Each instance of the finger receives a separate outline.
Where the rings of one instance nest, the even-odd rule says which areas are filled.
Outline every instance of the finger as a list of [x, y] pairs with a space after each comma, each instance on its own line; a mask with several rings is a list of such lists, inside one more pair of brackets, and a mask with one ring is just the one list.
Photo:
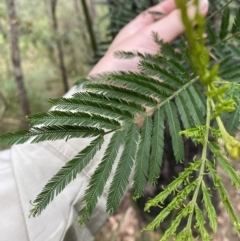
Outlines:
[[[138, 30], [139, 30], [148, 25], [151, 24], [156, 21], [156, 19], [151, 13], [152, 12], [159, 12], [163, 14], [163, 16], [168, 14], [176, 8], [175, 0], [166, 0], [154, 6], [149, 8], [142, 13], [138, 15], [135, 19], [130, 22], [129, 26], [132, 25], [132, 26], [136, 25], [137, 28], [138, 26]], [[157, 19], [158, 21], [159, 19], [159, 18]], [[141, 24], [141, 26], [138, 25]]]
[[[122, 29], [114, 40], [109, 49], [111, 49], [115, 48], [115, 46], [119, 44], [126, 39], [135, 34], [142, 29], [156, 21], [156, 18], [150, 13], [148, 12], [159, 12], [163, 14], [163, 16], [167, 15], [168, 14], [176, 8], [175, 1], [176, 0], [166, 0], [154, 6], [149, 8], [144, 12], [139, 15], [128, 24]], [[160, 19], [159, 17], [158, 20]]]
[[[155, 22], [148, 26], [143, 29], [136, 34], [132, 40], [133, 41], [135, 40], [138, 46], [146, 46], [145, 51], [146, 49], [148, 53], [153, 53], [157, 51], [159, 47], [157, 45], [153, 40], [152, 42], [152, 32], [154, 32], [158, 33], [160, 39], [161, 39], [165, 42], [171, 42], [184, 32], [184, 26], [181, 20], [181, 14], [179, 10], [173, 10], [172, 12], [165, 17], [159, 21]], [[208, 10], [208, 1], [206, 0], [201, 0], [200, 10], [203, 15], [206, 15]], [[189, 5], [188, 12], [190, 17], [195, 15], [196, 9], [193, 5]], [[141, 36], [141, 38], [138, 37]], [[137, 41], [138, 38], [138, 43]]]

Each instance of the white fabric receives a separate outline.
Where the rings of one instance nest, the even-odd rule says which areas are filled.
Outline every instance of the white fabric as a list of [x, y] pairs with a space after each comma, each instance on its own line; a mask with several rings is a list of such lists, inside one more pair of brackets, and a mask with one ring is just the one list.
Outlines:
[[[72, 158], [88, 144], [91, 140], [90, 138], [80, 139], [74, 139], [67, 141], [45, 142], [37, 144], [27, 144], [14, 146], [9, 150], [0, 152], [0, 241], [91, 241], [98, 230], [107, 218], [105, 211], [106, 194], [101, 198], [96, 208], [91, 221], [87, 223], [85, 228], [77, 226], [77, 214], [80, 209], [79, 204], [82, 198], [90, 177], [101, 159], [110, 137], [106, 137], [105, 147], [101, 149], [87, 167], [77, 177], [72, 183], [68, 185], [62, 193], [58, 195], [50, 205], [44, 210], [40, 216], [33, 218], [29, 218], [29, 212], [32, 207], [29, 201], [35, 199], [49, 179], [68, 161]], [[77, 90], [73, 89], [66, 95], [69, 96]]]

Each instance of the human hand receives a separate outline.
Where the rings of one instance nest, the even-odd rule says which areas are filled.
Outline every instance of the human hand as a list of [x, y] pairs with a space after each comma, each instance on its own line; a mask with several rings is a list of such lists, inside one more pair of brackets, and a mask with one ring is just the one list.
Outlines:
[[[155, 54], [159, 50], [159, 46], [154, 42], [152, 36], [152, 32], [158, 33], [160, 39], [161, 39], [165, 42], [171, 42], [184, 32], [184, 27], [182, 23], [181, 18], [180, 11], [176, 9], [175, 0], [166, 0], [148, 9], [144, 12], [139, 15], [123, 28], [116, 37], [110, 46], [106, 54], [91, 71], [89, 75], [93, 75], [105, 72], [116, 71], [137, 71], [137, 67], [138, 59], [130, 60], [124, 60], [118, 59], [114, 57], [114, 52], [119, 51], [137, 51], [143, 53]], [[200, 0], [200, 10], [203, 15], [207, 14], [208, 8], [208, 0]], [[196, 10], [194, 6], [189, 1], [188, 6], [189, 12], [189, 16], [194, 16]], [[153, 15], [148, 12], [152, 12], [151, 11], [163, 13], [163, 16], [156, 19]]]

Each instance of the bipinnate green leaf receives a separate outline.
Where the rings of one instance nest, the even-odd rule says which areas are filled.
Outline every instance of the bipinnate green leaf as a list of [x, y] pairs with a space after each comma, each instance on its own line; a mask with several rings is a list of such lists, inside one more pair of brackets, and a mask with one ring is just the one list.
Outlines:
[[120, 107], [113, 106], [109, 104], [110, 100], [105, 100], [107, 99], [102, 98], [102, 100], [90, 99], [83, 99], [75, 97], [71, 98], [60, 98], [56, 100], [51, 100], [52, 103], [55, 104], [54, 109], [57, 110], [64, 111], [62, 110], [70, 111], [74, 111], [91, 113], [105, 116], [113, 118], [120, 120], [125, 120], [130, 119], [133, 117], [133, 113], [128, 110], [125, 109]]
[[230, 218], [232, 224], [236, 231], [240, 232], [240, 221], [236, 214], [235, 210], [233, 208], [228, 195], [222, 183], [219, 178], [215, 178], [215, 182], [217, 186], [217, 188], [219, 192], [222, 202], [224, 205]]
[[165, 56], [167, 56], [176, 61], [179, 61], [180, 59], [180, 54], [176, 51], [175, 50], [173, 46], [172, 47], [171, 43], [165, 42], [159, 38], [159, 36], [157, 32], [153, 32], [152, 34], [154, 42], [158, 44], [161, 50], [161, 53]]
[[[211, 237], [207, 231], [204, 225], [205, 225], [205, 222], [202, 211], [198, 206], [199, 205], [195, 204], [195, 209], [196, 219], [196, 223], [195, 227], [199, 230], [200, 234], [201, 234], [202, 240], [206, 241], [210, 241], [211, 239]], [[216, 220], [215, 221], [216, 223]]]
[[189, 77], [189, 73], [184, 67], [178, 59], [177, 60], [172, 58], [168, 56], [165, 56], [161, 54], [156, 54], [155, 57], [155, 62], [163, 66], [164, 67], [166, 67], [166, 69], [171, 71], [179, 76], [183, 76], [181, 77], [188, 79]]
[[166, 83], [168, 84], [175, 89], [178, 87], [182, 87], [182, 86], [186, 81], [186, 79], [182, 78], [180, 78], [164, 68], [162, 68], [157, 64], [152, 63], [148, 61], [140, 61], [139, 66], [140, 69], [145, 72], [153, 76], [155, 76], [162, 80]]
[[196, 98], [197, 99], [190, 90], [185, 90], [180, 94], [184, 99], [185, 97], [185, 102], [187, 106], [189, 112], [191, 116], [195, 126], [201, 125], [204, 121], [203, 116], [204, 114], [200, 109], [196, 102]]
[[[183, 205], [183, 202], [191, 192], [195, 189], [197, 185], [197, 181], [195, 179], [195, 181], [186, 186], [181, 190], [178, 191], [177, 195], [172, 199], [171, 203], [166, 206], [160, 213], [144, 230], [152, 231], [158, 227], [171, 212], [171, 211], [175, 211], [180, 209]], [[178, 224], [178, 222], [176, 222], [174, 226]]]
[[164, 106], [165, 114], [167, 116], [168, 120], [169, 128], [172, 141], [172, 143], [175, 159], [176, 157], [176, 161], [181, 162], [184, 158], [184, 148], [182, 136], [180, 135], [179, 134], [181, 130], [180, 123], [178, 118], [176, 109], [175, 105], [171, 102], [167, 102]]
[[[180, 224], [180, 223], [182, 220], [184, 218], [188, 216], [189, 212], [191, 212], [191, 203], [182, 208], [182, 209], [177, 215], [171, 223], [170, 227], [165, 231], [163, 236], [161, 237], [160, 241], [168, 241], [171, 236], [175, 236], [176, 234], [177, 229]], [[187, 239], [186, 239], [187, 241], [189, 240]]]
[[120, 72], [118, 73], [110, 73], [109, 77], [108, 78], [111, 82], [115, 81], [115, 84], [120, 84], [137, 92], [146, 95], [153, 96], [159, 98], [164, 98], [173, 93], [173, 89], [169, 89], [168, 92], [163, 89], [165, 88], [161, 88], [161, 82], [151, 77], [136, 73], [132, 72], [126, 72], [128, 73]]
[[154, 118], [153, 135], [151, 141], [151, 146], [150, 163], [148, 179], [148, 181], [150, 185], [154, 185], [157, 183], [157, 179], [159, 176], [160, 170], [162, 165], [162, 161], [164, 149], [164, 128], [165, 130], [164, 122], [165, 118], [164, 111], [158, 108], [154, 114]]
[[229, 118], [227, 118], [227, 122], [225, 127], [227, 131], [230, 135], [235, 136], [237, 134], [239, 126], [240, 126], [240, 108], [238, 105], [237, 109], [229, 114]]
[[220, 31], [220, 35], [219, 35], [221, 40], [222, 40], [227, 36], [228, 32], [229, 23], [230, 19], [230, 10], [227, 6], [227, 8], [225, 8], [222, 14], [221, 22]]
[[139, 57], [141, 59], [145, 59], [152, 60], [154, 57], [154, 55], [146, 53], [142, 53], [137, 51], [120, 51], [122, 50], [114, 52], [114, 56], [117, 58], [122, 59], [132, 59], [136, 57]]
[[234, 19], [234, 22], [231, 29], [231, 33], [234, 34], [235, 34], [240, 31], [240, 8], [238, 8], [238, 10]]
[[175, 99], [176, 104], [178, 109], [178, 112], [181, 118], [184, 128], [187, 129], [191, 128], [193, 125], [193, 121], [191, 116], [189, 112], [189, 110], [186, 104], [186, 100], [185, 97], [180, 94], [181, 95], [178, 95]]
[[91, 114], [83, 112], [58, 111], [51, 111], [49, 112], [45, 112], [32, 115], [28, 116], [28, 121], [33, 125], [37, 125], [42, 124], [46, 126], [47, 125], [74, 125], [88, 127], [104, 128], [112, 130], [112, 129], [116, 129], [120, 127], [120, 123], [117, 121], [113, 119], [99, 115], [95, 114]]
[[147, 183], [148, 172], [149, 168], [149, 162], [151, 143], [152, 129], [153, 125], [152, 118], [151, 116], [147, 116], [144, 121], [141, 130], [140, 141], [135, 162], [135, 166], [133, 188], [133, 197], [137, 199], [138, 198], [144, 195], [144, 190]]
[[[215, 234], [217, 230], [217, 217], [216, 212], [211, 200], [211, 196], [206, 187], [205, 183], [203, 181], [201, 187], [202, 188], [203, 198], [203, 200], [205, 207], [206, 208], [209, 221], [210, 226], [212, 229]], [[200, 227], [200, 222], [198, 226]], [[200, 231], [202, 229], [201, 227]], [[203, 233], [203, 230], [202, 231]]]
[[45, 186], [40, 194], [36, 198], [32, 203], [34, 207], [30, 212], [30, 216], [34, 217], [40, 214], [47, 206], [53, 199], [56, 196], [63, 191], [64, 188], [72, 181], [76, 178], [77, 174], [81, 172], [87, 165], [92, 159], [97, 152], [101, 147], [104, 141], [103, 135], [101, 135], [95, 139], [86, 147], [81, 151], [71, 160], [64, 165], [51, 179]]
[[234, 60], [232, 55], [228, 55], [230, 56], [226, 56], [222, 59], [221, 60], [219, 63], [219, 69], [220, 67], [219, 72], [220, 76], [222, 72], [226, 70], [233, 65], [233, 62]]
[[[68, 110], [66, 111], [75, 110], [73, 111], [81, 110], [85, 105], [90, 103], [88, 110], [94, 112], [96, 115], [94, 108], [98, 107], [98, 104], [109, 105], [115, 107], [119, 109], [126, 110], [132, 112], [139, 112], [144, 111], [144, 108], [136, 102], [126, 101], [123, 99], [121, 99], [113, 97], [112, 98], [108, 97], [98, 94], [87, 92], [79, 92], [75, 94], [74, 94], [72, 98], [66, 98], [50, 99], [50, 103], [54, 105], [54, 109], [61, 110]], [[109, 110], [104, 109], [104, 113]], [[91, 107], [93, 104], [93, 110]], [[105, 115], [109, 114], [107, 112]], [[111, 111], [110, 114], [108, 115], [111, 115]]]
[[157, 104], [157, 100], [153, 98], [150, 96], [140, 93], [139, 93], [136, 91], [125, 88], [112, 85], [102, 84], [88, 84], [87, 86], [87, 90], [90, 92], [103, 95], [110, 98], [116, 98], [123, 99], [127, 101], [130, 101], [138, 103], [143, 105], [154, 106]]
[[202, 113], [203, 118], [206, 114], [206, 103], [205, 96], [203, 90], [201, 90], [201, 86], [200, 86], [195, 83], [196, 84], [194, 84], [190, 86], [189, 85], [189, 90], [191, 93], [195, 101], [194, 103]]
[[236, 61], [232, 61], [231, 66], [228, 67], [220, 70], [219, 73], [219, 74], [222, 78], [232, 82], [239, 81], [240, 73], [240, 64], [235, 62], [237, 61], [235, 60]]
[[184, 181], [188, 180], [191, 174], [198, 169], [202, 162], [202, 160], [200, 159], [190, 164], [190, 166], [180, 173], [178, 177], [167, 186], [167, 188], [166, 188], [155, 197], [147, 202], [145, 206], [144, 211], [149, 211], [151, 207], [155, 207], [160, 205], [164, 203], [165, 199], [172, 193], [178, 190], [178, 188]]
[[231, 53], [230, 57], [231, 57], [233, 60], [235, 56], [236, 57], [239, 58], [240, 56], [240, 50], [237, 45], [229, 43], [227, 44], [226, 45], [228, 49], [229, 49]]
[[223, 170], [227, 173], [233, 184], [239, 191], [240, 189], [240, 177], [229, 162], [221, 153], [220, 147], [215, 143], [213, 142], [209, 142], [209, 146], [219, 164], [222, 166]]
[[113, 180], [110, 187], [109, 193], [107, 199], [107, 211], [109, 214], [113, 214], [116, 210], [120, 202], [129, 181], [130, 173], [136, 157], [137, 148], [139, 139], [139, 132], [137, 124], [131, 124], [128, 128], [128, 130], [122, 154], [119, 161]]
[[89, 219], [93, 212], [98, 200], [101, 196], [103, 192], [106, 183], [108, 179], [112, 169], [113, 164], [117, 156], [120, 146], [122, 143], [125, 135], [125, 131], [118, 131], [113, 134], [113, 135], [104, 154], [103, 158], [101, 162], [91, 177], [89, 184], [85, 192], [82, 202], [84, 206], [82, 210], [79, 213], [80, 219], [80, 223], [84, 222], [84, 221]]
[[225, 207], [228, 214], [230, 218], [232, 224], [236, 231], [240, 232], [240, 221], [238, 217], [237, 217], [234, 209], [233, 208], [226, 190], [225, 189], [222, 183], [221, 179], [218, 175], [217, 171], [216, 170], [210, 161], [207, 160], [206, 164], [213, 178], [214, 185], [215, 187], [218, 191], [222, 202]]
[[211, 25], [210, 24], [206, 24], [206, 32], [208, 36], [208, 39], [211, 45], [217, 44], [216, 43], [217, 40], [216, 35]]
[[0, 145], [5, 145], [22, 144], [30, 140], [30, 143], [37, 143], [48, 140], [53, 141], [63, 139], [67, 140], [73, 138], [81, 138], [92, 137], [102, 135], [104, 134], [104, 131], [101, 129], [90, 127], [82, 127], [71, 125], [62, 126], [56, 125], [51, 126], [35, 127], [34, 127], [29, 130], [18, 131], [14, 133], [10, 133], [4, 134], [0, 136]]
[[189, 228], [185, 228], [180, 232], [178, 233], [175, 239], [175, 241], [195, 241], [195, 240], [192, 235], [192, 230]]

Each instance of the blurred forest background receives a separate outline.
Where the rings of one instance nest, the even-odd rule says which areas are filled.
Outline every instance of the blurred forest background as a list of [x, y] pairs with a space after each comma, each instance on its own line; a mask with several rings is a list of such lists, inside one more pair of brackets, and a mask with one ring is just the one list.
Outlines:
[[[86, 76], [94, 61], [94, 56], [96, 56], [96, 45], [93, 41], [98, 42], [107, 40], [106, 33], [106, 27], [108, 23], [107, 15], [109, 10], [105, 4], [92, 0], [85, 1], [81, 0], [44, 0], [40, 1], [32, 0], [1, 0], [0, 3], [0, 106], [0, 132], [14, 131], [27, 126], [24, 117], [30, 113], [45, 111], [51, 106], [47, 103], [48, 98], [55, 98], [61, 96], [78, 80]], [[90, 30], [87, 22], [89, 19], [92, 22]], [[94, 41], [90, 37], [92, 32], [94, 32]], [[87, 9], [83, 8], [87, 5]]]

